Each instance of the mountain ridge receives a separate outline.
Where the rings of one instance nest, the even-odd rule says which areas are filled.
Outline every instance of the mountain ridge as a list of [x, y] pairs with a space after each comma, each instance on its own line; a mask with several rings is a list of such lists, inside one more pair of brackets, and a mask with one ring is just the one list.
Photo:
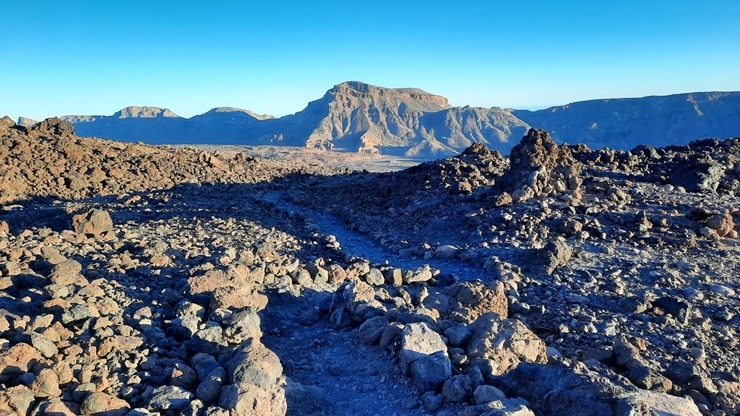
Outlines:
[[659, 147], [677, 144], [685, 144], [694, 139], [710, 137], [727, 138], [740, 134], [740, 92], [713, 91], [709, 92], [696, 92], [636, 98], [613, 98], [582, 101], [536, 111], [514, 110], [513, 114], [533, 126], [550, 131], [554, 140], [559, 142], [584, 143], [593, 148], [613, 147], [625, 151], [642, 144]]
[[387, 88], [356, 81], [348, 81], [333, 86], [319, 99], [309, 102], [303, 110], [278, 118], [234, 107], [218, 107], [189, 118], [183, 118], [167, 108], [130, 106], [108, 116], [73, 115], [61, 117], [74, 125], [78, 134], [127, 141], [141, 141], [152, 144], [210, 144], [283, 145], [357, 152], [377, 153], [427, 159], [450, 156], [478, 141], [506, 155], [530, 127], [548, 130], [557, 142], [582, 143], [596, 149], [605, 147], [628, 150], [642, 144], [656, 146], [685, 144], [694, 139], [709, 137], [725, 138], [740, 135], [740, 92], [723, 91], [699, 92], [635, 98], [612, 98], [581, 101], [534, 111], [494, 107], [451, 106], [447, 98], [416, 88]]

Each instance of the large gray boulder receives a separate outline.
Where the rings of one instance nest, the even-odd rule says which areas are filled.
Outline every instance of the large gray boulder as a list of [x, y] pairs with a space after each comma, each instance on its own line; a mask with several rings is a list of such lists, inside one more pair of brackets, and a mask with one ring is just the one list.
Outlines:
[[504, 374], [523, 362], [538, 363], [547, 363], [546, 347], [543, 341], [520, 321], [515, 319], [504, 319], [493, 313], [488, 313], [480, 316], [471, 326], [472, 336], [467, 348], [467, 354], [473, 364], [478, 366], [484, 375], [499, 375]]
[[403, 329], [401, 335], [401, 343], [399, 355], [400, 364], [402, 372], [408, 375], [413, 362], [423, 357], [429, 356], [442, 351], [447, 356], [447, 348], [440, 334], [431, 329], [427, 323], [415, 323], [407, 324]]

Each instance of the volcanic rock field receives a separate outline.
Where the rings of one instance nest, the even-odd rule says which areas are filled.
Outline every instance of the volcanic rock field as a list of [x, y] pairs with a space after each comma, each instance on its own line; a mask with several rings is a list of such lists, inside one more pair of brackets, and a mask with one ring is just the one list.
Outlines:
[[26, 128], [5, 117], [0, 126], [0, 415], [490, 415], [740, 415], [740, 226], [740, 139], [694, 141], [685, 146], [638, 147], [630, 151], [592, 150], [583, 145], [557, 145], [546, 131], [530, 129], [507, 158], [477, 142], [455, 157], [425, 163], [397, 172], [373, 173], [313, 163], [255, 158], [239, 151], [213, 152], [191, 147], [154, 146], [78, 137], [69, 123], [53, 118]]

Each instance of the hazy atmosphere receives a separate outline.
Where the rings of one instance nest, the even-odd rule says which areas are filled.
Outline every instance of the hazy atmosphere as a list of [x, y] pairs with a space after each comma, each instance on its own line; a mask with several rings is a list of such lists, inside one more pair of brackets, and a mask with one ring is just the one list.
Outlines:
[[279, 116], [299, 111], [334, 85], [351, 79], [388, 87], [416, 87], [448, 97], [452, 105], [494, 106], [535, 109], [593, 98], [648, 96], [697, 91], [739, 90], [740, 30], [736, 20], [740, 13], [740, 2], [732, 0], [702, 1], [623, 1], [619, 3], [527, 1], [518, 2], [472, 1], [461, 3], [376, 1], [372, 2], [217, 2], [209, 4], [187, 1], [73, 2], [4, 0], [0, 17], [0, 45], [6, 56], [0, 70], [5, 86], [0, 101], [0, 114], [38, 119], [69, 114], [110, 114], [128, 105], [164, 106], [187, 118], [217, 106], [233, 106]]

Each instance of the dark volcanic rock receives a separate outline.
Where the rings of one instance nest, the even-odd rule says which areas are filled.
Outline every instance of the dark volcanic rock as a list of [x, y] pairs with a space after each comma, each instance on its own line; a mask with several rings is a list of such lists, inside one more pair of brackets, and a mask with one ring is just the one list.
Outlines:
[[675, 185], [684, 187], [686, 190], [694, 192], [716, 192], [722, 178], [725, 173], [725, 166], [716, 162], [704, 160], [693, 160], [687, 163], [682, 164], [673, 172], [669, 178], [669, 182]]
[[70, 136], [74, 135], [74, 126], [65, 120], [58, 118], [50, 118], [32, 126], [29, 130], [29, 134], [36, 134], [42, 137], [46, 135], [51, 136]]
[[504, 376], [493, 380], [494, 384], [510, 395], [526, 398], [537, 413], [550, 415], [563, 414], [578, 416], [599, 416], [648, 415], [658, 413], [692, 416], [701, 414], [691, 400], [678, 398], [664, 394], [641, 391], [628, 384], [607, 378], [588, 371], [582, 366], [578, 366], [574, 369], [559, 365], [546, 365], [524, 363]]
[[581, 170], [581, 164], [572, 155], [569, 148], [555, 144], [548, 133], [542, 130], [530, 129], [519, 144], [513, 148], [510, 156], [511, 164], [510, 168], [501, 178], [499, 184], [504, 191], [509, 192], [516, 201], [524, 201], [531, 198], [547, 195], [568, 193], [572, 195], [574, 200], [580, 200]]

